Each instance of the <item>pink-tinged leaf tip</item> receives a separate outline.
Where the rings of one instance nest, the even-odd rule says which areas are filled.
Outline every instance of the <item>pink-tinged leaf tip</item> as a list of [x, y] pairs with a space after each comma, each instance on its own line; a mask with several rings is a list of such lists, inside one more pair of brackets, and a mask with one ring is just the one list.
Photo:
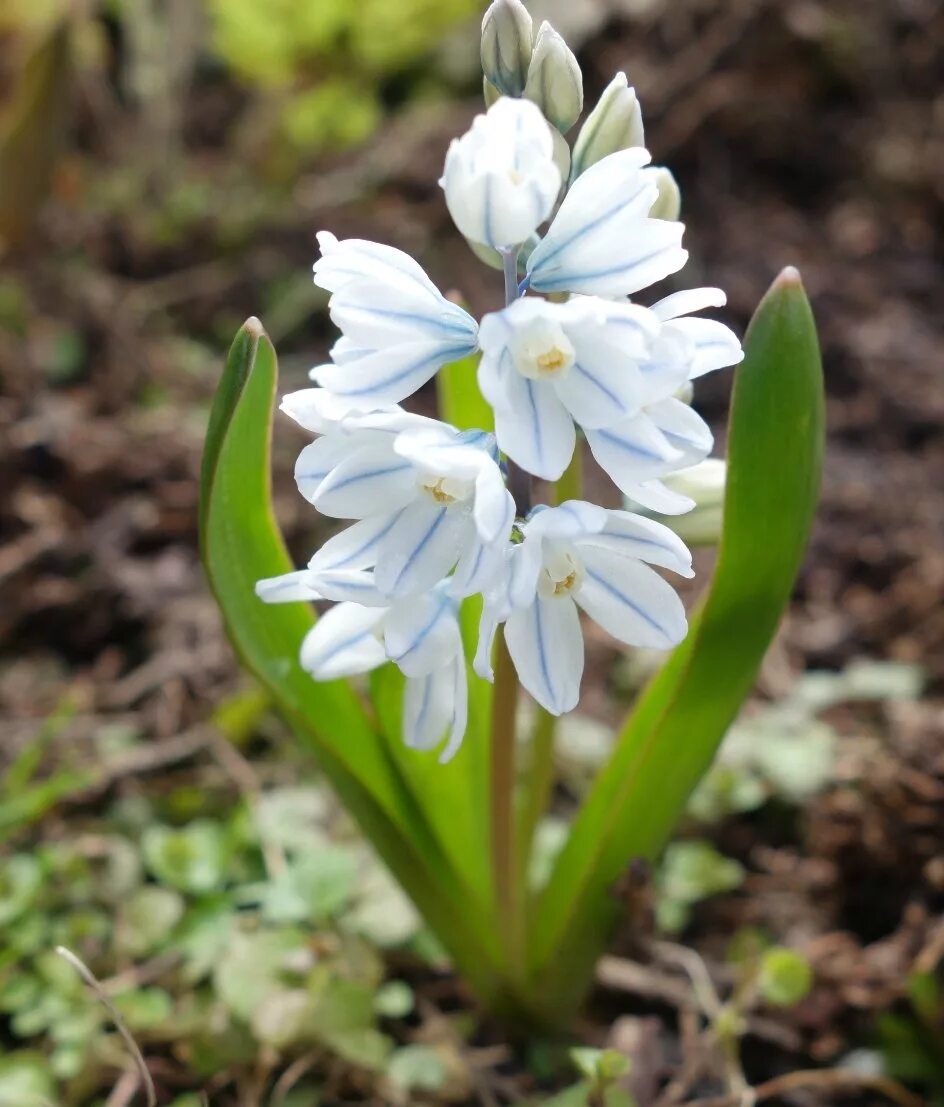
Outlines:
[[772, 287], [777, 288], [785, 287], [789, 286], [802, 287], [802, 279], [799, 270], [793, 266], [787, 266], [781, 270], [773, 283]]
[[266, 336], [266, 333], [260, 320], [256, 316], [251, 316], [245, 322], [242, 329], [253, 339], [258, 340]]

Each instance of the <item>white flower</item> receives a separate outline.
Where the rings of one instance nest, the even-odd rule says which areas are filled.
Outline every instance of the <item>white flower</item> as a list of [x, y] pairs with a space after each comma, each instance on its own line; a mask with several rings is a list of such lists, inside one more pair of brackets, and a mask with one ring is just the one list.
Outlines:
[[[457, 595], [469, 595], [482, 589], [496, 570], [514, 519], [514, 503], [499, 467], [494, 435], [479, 431], [460, 432], [435, 420], [421, 420], [411, 427], [409, 414], [397, 411], [348, 416], [340, 432], [329, 433], [303, 450], [296, 467], [296, 480], [303, 495], [325, 515], [360, 521], [327, 542], [311, 560], [310, 569], [350, 570], [376, 566], [376, 583], [383, 593], [393, 596], [416, 594], [432, 587], [456, 567], [450, 586]], [[389, 429], [378, 429], [377, 424], [386, 419]]]
[[332, 392], [357, 402], [362, 409], [400, 402], [427, 382], [444, 365], [476, 350], [476, 322], [468, 313], [442, 296], [417, 263], [402, 251], [380, 244], [354, 239], [341, 241], [326, 231], [317, 235], [323, 256], [314, 264], [314, 282], [331, 293], [328, 312], [343, 334], [331, 350], [332, 362], [312, 369], [311, 378]]
[[684, 228], [681, 223], [648, 217], [659, 195], [658, 177], [644, 168], [651, 158], [646, 149], [635, 147], [606, 156], [589, 167], [573, 182], [544, 238], [532, 252], [527, 263], [527, 278], [532, 289], [544, 292], [575, 292], [614, 297], [628, 296], [684, 267], [688, 255], [680, 244]]
[[491, 106], [486, 114], [477, 116], [468, 132], [450, 144], [440, 182], [450, 214], [461, 233], [471, 241], [495, 248], [505, 248], [521, 244], [548, 218], [561, 186], [561, 175], [553, 159], [553, 141], [550, 127], [537, 106], [529, 101], [502, 97]]
[[[304, 570], [258, 582], [256, 592], [266, 602], [290, 602], [303, 599], [339, 598], [343, 600], [327, 611], [306, 635], [300, 651], [300, 666], [316, 680], [325, 681], [365, 673], [391, 659], [407, 677], [402, 716], [403, 740], [409, 747], [424, 750], [435, 748], [449, 730], [448, 742], [439, 759], [446, 762], [461, 745], [467, 722], [467, 677], [456, 605], [443, 582], [428, 593], [384, 605], [368, 573], [322, 574]], [[345, 592], [358, 598], [347, 599]]]
[[629, 512], [609, 510], [581, 501], [570, 501], [558, 507], [537, 509], [523, 526], [524, 541], [511, 550], [504, 594], [488, 598], [482, 624], [480, 647], [475, 663], [480, 675], [489, 676], [487, 657], [496, 622], [505, 620], [505, 640], [522, 684], [547, 711], [559, 715], [576, 707], [584, 663], [584, 651], [578, 606], [611, 635], [628, 645], [667, 648], [681, 641], [687, 630], [684, 608], [675, 590], [649, 566], [658, 565], [687, 577], [692, 576], [691, 555], [679, 538], [665, 526]]
[[644, 307], [578, 296], [562, 305], [524, 297], [502, 311], [484, 317], [480, 329], [481, 359], [478, 378], [481, 391], [494, 409], [498, 445], [518, 464], [533, 475], [556, 481], [567, 467], [575, 446], [574, 420], [585, 428], [609, 426], [638, 411], [647, 395], [640, 367], [647, 360], [661, 329], [658, 319]]
[[682, 317], [688, 312], [725, 304], [725, 295], [720, 289], [702, 288], [678, 292], [656, 303], [650, 310], [662, 322], [658, 340], [653, 345], [650, 359], [641, 366], [644, 400], [639, 410], [621, 421], [602, 428], [587, 428], [586, 437], [594, 458], [624, 494], [650, 510], [673, 515], [689, 511], [695, 504], [689, 497], [662, 484], [659, 478], [702, 461], [712, 449], [713, 437], [706, 423], [685, 403], [675, 397], [687, 382], [719, 368], [737, 364], [744, 356], [739, 341], [729, 328], [714, 320]]

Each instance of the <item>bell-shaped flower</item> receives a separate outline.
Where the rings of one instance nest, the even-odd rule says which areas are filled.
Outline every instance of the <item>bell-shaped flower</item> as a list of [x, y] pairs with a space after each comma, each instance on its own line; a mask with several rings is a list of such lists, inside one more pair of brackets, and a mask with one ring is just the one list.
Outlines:
[[341, 241], [326, 231], [317, 235], [322, 255], [314, 267], [314, 282], [331, 293], [328, 312], [343, 334], [331, 350], [331, 362], [312, 369], [311, 378], [336, 395], [349, 398], [363, 409], [400, 402], [430, 380], [442, 365], [470, 354], [476, 347], [477, 326], [474, 319], [460, 307], [444, 298], [416, 261], [398, 249], [364, 240], [350, 239]]
[[584, 646], [578, 611], [580, 607], [609, 634], [629, 645], [666, 649], [678, 643], [688, 632], [684, 608], [675, 590], [650, 565], [657, 565], [687, 577], [692, 576], [691, 555], [678, 536], [662, 524], [625, 511], [608, 510], [582, 501], [569, 501], [555, 508], [537, 508], [522, 527], [524, 539], [510, 551], [503, 595], [488, 597], [476, 667], [480, 674], [488, 677], [487, 653], [496, 622], [503, 620], [506, 643], [523, 686], [547, 710], [556, 716], [576, 707], [584, 664]]
[[[447, 425], [429, 420], [394, 435], [377, 429], [360, 429], [347, 435], [327, 435], [305, 450], [295, 471], [300, 490], [324, 515], [360, 520], [330, 540], [316, 553], [309, 567], [320, 570], [349, 570], [376, 566], [376, 583], [384, 594], [392, 596], [413, 595], [427, 590], [456, 568], [449, 585], [458, 596], [480, 592], [494, 572], [514, 519], [514, 501], [505, 487], [493, 435], [479, 431], [460, 432]], [[327, 448], [315, 458], [314, 450], [327, 442]], [[354, 420], [361, 427], [371, 416]]]
[[527, 279], [531, 288], [543, 292], [570, 292], [615, 297], [630, 295], [683, 268], [688, 254], [681, 246], [683, 224], [648, 215], [659, 196], [658, 179], [644, 168], [650, 160], [649, 152], [639, 146], [608, 155], [587, 168], [571, 185], [544, 237], [527, 260]]
[[499, 249], [521, 245], [549, 216], [561, 187], [561, 174], [554, 160], [554, 146], [551, 129], [538, 107], [530, 101], [501, 97], [484, 114], [476, 117], [469, 131], [450, 144], [440, 184], [444, 191], [447, 207], [459, 231], [470, 241]]
[[721, 289], [704, 288], [677, 292], [654, 304], [650, 312], [662, 321], [660, 333], [648, 361], [641, 366], [644, 399], [639, 410], [619, 422], [600, 428], [588, 428], [585, 435], [595, 459], [626, 496], [650, 510], [665, 514], [682, 514], [695, 506], [690, 498], [662, 484], [660, 478], [705, 459], [713, 446], [712, 433], [701, 417], [677, 396], [688, 382], [707, 373], [740, 362], [744, 356], [738, 339], [730, 329], [716, 320], [686, 317], [686, 313], [708, 307], [724, 306], [725, 296]]
[[647, 362], [661, 328], [658, 319], [644, 307], [579, 296], [563, 304], [525, 297], [481, 320], [480, 343], [483, 353], [478, 372], [481, 391], [494, 409], [497, 440], [502, 450], [526, 471], [548, 480], [558, 480], [571, 460], [575, 444], [574, 421], [586, 429], [611, 425], [638, 411], [644, 399], [644, 380], [639, 366]]
[[444, 581], [426, 593], [390, 603], [381, 597], [369, 572], [315, 572], [309, 569], [261, 581], [255, 587], [260, 598], [268, 602], [326, 599], [340, 600], [315, 623], [302, 642], [299, 660], [302, 668], [319, 682], [366, 673], [392, 660], [407, 678], [402, 713], [403, 741], [411, 748], [429, 750], [440, 744], [448, 732], [448, 741], [439, 759], [446, 762], [460, 746], [467, 724], [467, 678], [456, 604]]

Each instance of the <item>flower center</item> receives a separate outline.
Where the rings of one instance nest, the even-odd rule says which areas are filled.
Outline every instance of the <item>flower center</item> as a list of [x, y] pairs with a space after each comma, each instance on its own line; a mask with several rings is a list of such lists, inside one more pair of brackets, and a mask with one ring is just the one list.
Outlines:
[[571, 548], [558, 548], [547, 552], [538, 583], [538, 590], [543, 598], [565, 598], [579, 590], [585, 577], [585, 572], [575, 551]]
[[418, 482], [420, 490], [436, 503], [443, 506], [449, 506], [468, 499], [472, 491], [470, 482], [448, 477], [432, 477], [423, 478]]
[[516, 367], [521, 374], [530, 379], [547, 381], [560, 378], [568, 373], [575, 360], [575, 349], [561, 327], [544, 319], [536, 319], [518, 333], [512, 341], [512, 355]]

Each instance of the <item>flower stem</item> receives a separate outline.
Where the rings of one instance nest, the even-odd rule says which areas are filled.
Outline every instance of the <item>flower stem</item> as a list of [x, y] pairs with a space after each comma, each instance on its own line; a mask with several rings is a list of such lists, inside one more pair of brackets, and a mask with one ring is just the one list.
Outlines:
[[515, 740], [518, 679], [503, 633], [498, 633], [496, 644], [495, 680], [492, 709], [490, 805], [492, 867], [497, 915], [504, 946], [513, 974], [521, 965], [520, 949], [521, 931], [521, 876], [518, 865], [517, 835], [515, 821]]
[[[512, 979], [523, 970], [523, 918], [515, 802], [516, 786], [515, 756], [518, 679], [502, 630], [498, 633], [496, 642], [495, 681], [492, 703], [490, 795], [490, 821], [492, 872], [498, 924], [508, 962], [507, 967]], [[517, 514], [524, 517], [530, 509], [530, 480], [527, 474], [506, 457], [508, 487], [515, 501]], [[506, 307], [518, 298], [517, 266], [519, 246], [500, 250], [503, 262]]]

